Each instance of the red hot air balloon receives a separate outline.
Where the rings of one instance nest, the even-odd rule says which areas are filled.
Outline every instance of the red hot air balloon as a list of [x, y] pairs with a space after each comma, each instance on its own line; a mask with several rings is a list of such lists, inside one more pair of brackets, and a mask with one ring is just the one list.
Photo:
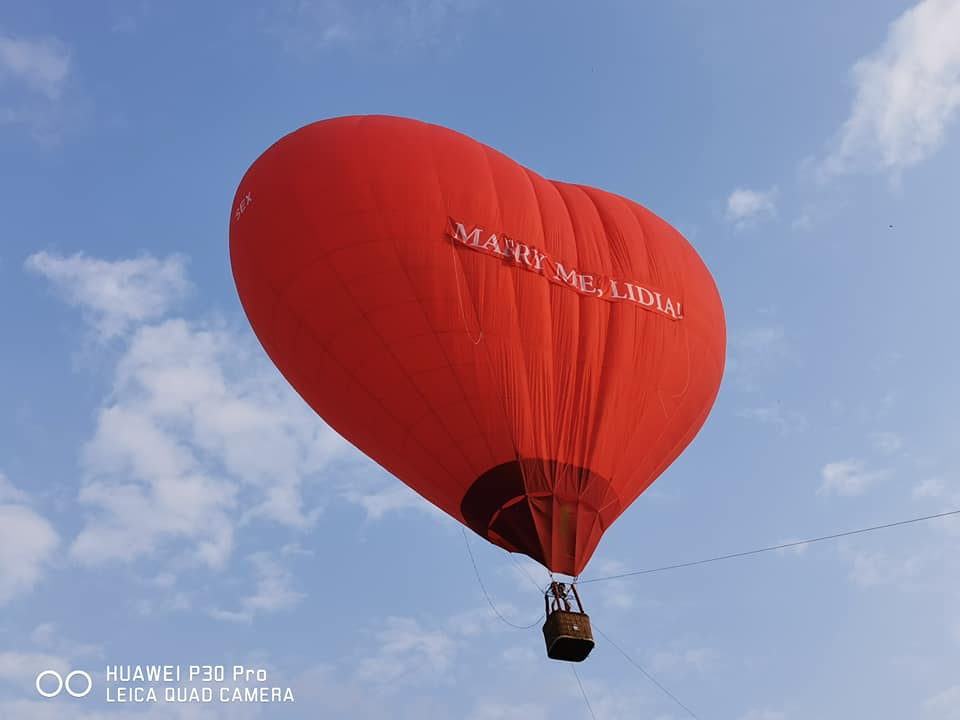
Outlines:
[[676, 230], [641, 205], [599, 189], [547, 180], [497, 151], [449, 129], [400, 117], [366, 116], [331, 119], [306, 126], [275, 143], [248, 170], [237, 190], [230, 225], [230, 253], [236, 285], [248, 319], [270, 358], [301, 396], [331, 427], [419, 494], [494, 544], [529, 556], [555, 572], [579, 576], [610, 524], [676, 459], [702, 426], [718, 394], [725, 358], [725, 322], [719, 293], [701, 258]]

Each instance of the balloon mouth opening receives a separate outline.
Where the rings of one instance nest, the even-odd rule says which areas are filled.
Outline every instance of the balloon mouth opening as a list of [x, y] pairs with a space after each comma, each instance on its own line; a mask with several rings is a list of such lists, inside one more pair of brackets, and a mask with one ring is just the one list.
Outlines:
[[572, 576], [578, 575], [592, 554], [604, 531], [621, 512], [621, 505], [609, 481], [591, 470], [548, 459], [526, 458], [500, 464], [481, 474], [468, 489], [461, 503], [461, 513], [468, 527], [485, 539], [509, 551], [525, 554], [551, 571]]

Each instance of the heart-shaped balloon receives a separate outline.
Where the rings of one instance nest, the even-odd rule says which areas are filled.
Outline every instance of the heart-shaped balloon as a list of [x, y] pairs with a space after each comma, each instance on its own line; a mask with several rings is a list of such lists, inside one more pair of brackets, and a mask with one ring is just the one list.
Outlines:
[[281, 139], [254, 162], [238, 187], [230, 224], [230, 253], [238, 292], [253, 329], [274, 363], [309, 405], [336, 431], [423, 497], [498, 546], [528, 555], [554, 571], [578, 576], [593, 553], [604, 531], [667, 467], [693, 439], [709, 413], [719, 389], [725, 358], [725, 322], [719, 293], [699, 255], [675, 229], [640, 205], [600, 189], [547, 180], [493, 149], [449, 129], [400, 117], [342, 117], [309, 125]]

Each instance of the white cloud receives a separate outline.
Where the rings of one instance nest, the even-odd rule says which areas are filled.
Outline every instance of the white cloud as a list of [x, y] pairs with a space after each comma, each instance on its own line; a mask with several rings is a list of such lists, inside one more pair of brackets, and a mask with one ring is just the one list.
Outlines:
[[0, 472], [0, 606], [18, 595], [30, 591], [40, 579], [44, 571], [53, 560], [54, 551], [59, 547], [60, 541], [58, 534], [50, 523], [26, 504], [28, 499], [26, 495], [14, 487], [4, 475]]
[[260, 357], [250, 342], [224, 329], [210, 328], [177, 319], [137, 328], [117, 366], [112, 394], [99, 414], [96, 430], [83, 455], [87, 481], [79, 497], [96, 510], [73, 546], [73, 556], [89, 562], [129, 559], [152, 552], [174, 541], [189, 541], [197, 560], [214, 567], [222, 565], [231, 552], [236, 523], [264, 519], [295, 528], [311, 527], [321, 507], [305, 508], [304, 483], [350, 449], [347, 444], [315, 416]]
[[742, 720], [786, 720], [786, 716], [784, 713], [767, 709], [755, 709], [748, 712], [739, 719]]
[[778, 545], [791, 545], [791, 547], [781, 548], [775, 552], [781, 555], [790, 555], [801, 556], [805, 555], [810, 545], [808, 542], [800, 542], [800, 538], [789, 538], [779, 542]]
[[71, 669], [67, 660], [54, 655], [37, 653], [0, 652], [0, 680], [11, 682], [19, 685], [32, 687], [38, 673], [50, 669], [64, 674]]
[[43, 95], [52, 100], [59, 98], [70, 71], [70, 54], [60, 41], [52, 39], [33, 40], [0, 35], [0, 83], [9, 78], [23, 85], [30, 90]]
[[[454, 614], [444, 623], [445, 630], [449, 635], [470, 636], [489, 635], [501, 632], [509, 628], [493, 611], [488, 604], [480, 607]], [[502, 616], [518, 624], [528, 624], [535, 619], [532, 615], [528, 617], [524, 617], [519, 609], [511, 603], [501, 601], [496, 603], [497, 609]]]
[[688, 649], [656, 652], [652, 657], [652, 664], [655, 672], [685, 672], [692, 671], [701, 672], [714, 666], [716, 662], [716, 655], [714, 651], [708, 648], [690, 648]]
[[828, 174], [846, 173], [864, 169], [879, 169], [896, 173], [925, 159], [939, 148], [960, 104], [960, 4], [955, 0], [924, 0], [907, 11], [891, 24], [885, 42], [875, 53], [858, 61], [851, 70], [856, 86], [856, 94], [850, 114], [842, 129], [838, 145], [825, 161], [823, 168]]
[[374, 635], [381, 646], [376, 655], [363, 659], [357, 669], [357, 677], [363, 681], [393, 688], [406, 683], [438, 680], [449, 670], [457, 646], [448, 634], [440, 630], [426, 630], [413, 618], [389, 617]]
[[305, 595], [293, 588], [293, 576], [285, 567], [280, 564], [269, 553], [259, 552], [250, 556], [249, 560], [253, 564], [255, 573], [255, 592], [241, 600], [239, 611], [228, 611], [217, 609], [211, 612], [212, 616], [218, 619], [233, 621], [251, 621], [257, 613], [270, 613], [291, 608], [304, 599]]
[[264, 25], [270, 33], [282, 41], [289, 50], [303, 54], [345, 47], [364, 47], [378, 50], [457, 43], [456, 24], [468, 17], [484, 4], [486, 0], [405, 0], [401, 2], [378, 0], [363, 4], [342, 0], [299, 0], [295, 2], [278, 3]]
[[9, 503], [27, 503], [29, 499], [28, 495], [24, 492], [16, 488], [4, 473], [0, 472], [0, 503], [4, 502]]
[[162, 701], [155, 703], [147, 703], [135, 710], [126, 710], [115, 707], [108, 710], [84, 710], [80, 707], [84, 701], [39, 700], [0, 700], [0, 717], [18, 720], [92, 720], [253, 720], [265, 717], [263, 710], [264, 706], [259, 704], [242, 705], [233, 702], [219, 707], [215, 704], [169, 704]]
[[34, 139], [46, 145], [56, 144], [66, 130], [74, 130], [82, 125], [89, 110], [89, 103], [75, 92], [71, 92], [71, 78], [72, 64], [70, 52], [64, 44], [55, 38], [38, 38], [16, 37], [0, 33], [0, 127], [25, 127]]
[[[960, 516], [954, 515], [942, 517], [932, 521], [932, 526], [939, 531], [952, 538], [960, 538]], [[946, 507], [942, 508], [941, 512], [948, 512], [960, 509], [960, 491], [952, 490], [945, 488], [943, 495]]]
[[432, 514], [440, 513], [444, 519], [448, 517], [406, 485], [396, 480], [376, 491], [367, 492], [346, 490], [344, 494], [345, 498], [363, 507], [366, 511], [368, 519], [378, 520], [388, 513], [412, 509], [420, 510]]
[[946, 487], [944, 481], [940, 478], [929, 478], [917, 484], [913, 489], [912, 494], [914, 498], [939, 498], [944, 494]]
[[42, 623], [34, 628], [30, 636], [32, 641], [39, 645], [49, 645], [54, 641], [55, 635], [55, 626], [50, 623]]
[[469, 720], [546, 720], [548, 713], [546, 708], [528, 703], [520, 704], [509, 704], [493, 701], [484, 701], [477, 706], [469, 716]]
[[67, 257], [41, 252], [28, 257], [26, 267], [50, 280], [71, 304], [81, 307], [104, 340], [125, 333], [133, 325], [165, 316], [189, 291], [190, 285], [186, 277], [184, 257], [174, 256], [161, 260], [148, 256], [128, 260], [108, 261], [77, 254]]
[[544, 588], [550, 583], [549, 571], [542, 565], [523, 555], [505, 552], [505, 556], [511, 560], [510, 566], [503, 565], [501, 571], [506, 573], [517, 592], [526, 594], [535, 588], [539, 590]]
[[851, 578], [858, 586], [868, 588], [894, 584], [902, 586], [917, 575], [923, 558], [919, 555], [908, 555], [896, 558], [882, 552], [868, 553], [856, 552], [851, 555], [847, 553], [852, 563]]
[[780, 326], [765, 326], [753, 328], [739, 335], [737, 343], [741, 350], [757, 355], [784, 355], [783, 343], [785, 336], [784, 328]]
[[84, 657], [88, 658], [93, 657], [100, 659], [104, 656], [103, 647], [98, 645], [82, 643], [78, 643], [70, 639], [68, 635], [51, 623], [40, 623], [32, 630], [29, 636], [31, 641], [38, 646], [45, 648], [46, 655], [55, 654], [60, 657], [69, 658]]
[[[630, 578], [608, 580], [600, 583], [588, 585], [580, 589], [581, 597], [588, 610], [598, 603], [608, 610], [618, 612], [634, 610], [640, 607], [648, 608], [656, 606], [656, 602], [635, 583]], [[614, 559], [599, 558], [591, 563], [591, 571], [589, 577], [609, 577], [628, 573], [637, 569], [635, 565], [629, 565]]]
[[858, 460], [845, 460], [828, 463], [822, 468], [822, 475], [823, 481], [817, 492], [818, 495], [858, 496], [863, 494], [873, 485], [880, 480], [888, 476], [889, 472], [884, 470], [874, 471], [866, 470], [863, 462]]
[[901, 438], [894, 433], [888, 432], [879, 432], [872, 435], [870, 439], [872, 445], [875, 450], [884, 454], [889, 455], [897, 453], [903, 446], [903, 442]]
[[762, 407], [744, 408], [737, 412], [738, 416], [776, 427], [782, 435], [789, 435], [801, 432], [807, 428], [807, 421], [801, 414], [791, 411], [785, 411], [778, 404]]
[[88, 479], [79, 496], [80, 501], [94, 510], [71, 548], [71, 555], [85, 564], [98, 564], [118, 560], [128, 560], [166, 550], [175, 540], [192, 543], [194, 559], [212, 567], [223, 566], [232, 550], [234, 529], [229, 514], [236, 503], [236, 483], [204, 473], [191, 448], [156, 423], [154, 419], [136, 408], [113, 406], [101, 410], [94, 439], [86, 447], [86, 464]]
[[777, 194], [776, 187], [765, 191], [759, 191], [742, 188], [736, 188], [727, 199], [726, 219], [730, 222], [742, 227], [752, 222], [770, 218], [776, 215], [776, 208], [775, 201]]
[[960, 685], [955, 685], [940, 692], [927, 700], [924, 704], [924, 708], [934, 717], [938, 720], [960, 720]]
[[600, 592], [600, 601], [604, 607], [613, 610], [625, 611], [633, 609], [637, 604], [637, 599], [636, 594], [628, 589], [625, 584], [621, 583], [616, 587], [609, 587], [615, 583], [605, 583], [603, 588]]
[[731, 377], [745, 389], [753, 391], [758, 389], [759, 385], [758, 381], [775, 369], [787, 356], [787, 347], [785, 331], [781, 325], [761, 325], [742, 331], [732, 333], [728, 353], [728, 367]]

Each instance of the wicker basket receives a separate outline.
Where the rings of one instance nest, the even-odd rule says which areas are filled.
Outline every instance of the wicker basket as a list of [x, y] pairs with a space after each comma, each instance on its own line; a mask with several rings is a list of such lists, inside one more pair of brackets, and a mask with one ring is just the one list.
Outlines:
[[549, 614], [543, 627], [543, 631], [546, 644], [548, 657], [552, 659], [574, 662], [581, 662], [588, 656], [595, 645], [591, 630], [589, 617], [586, 613], [561, 610], [555, 610]]

